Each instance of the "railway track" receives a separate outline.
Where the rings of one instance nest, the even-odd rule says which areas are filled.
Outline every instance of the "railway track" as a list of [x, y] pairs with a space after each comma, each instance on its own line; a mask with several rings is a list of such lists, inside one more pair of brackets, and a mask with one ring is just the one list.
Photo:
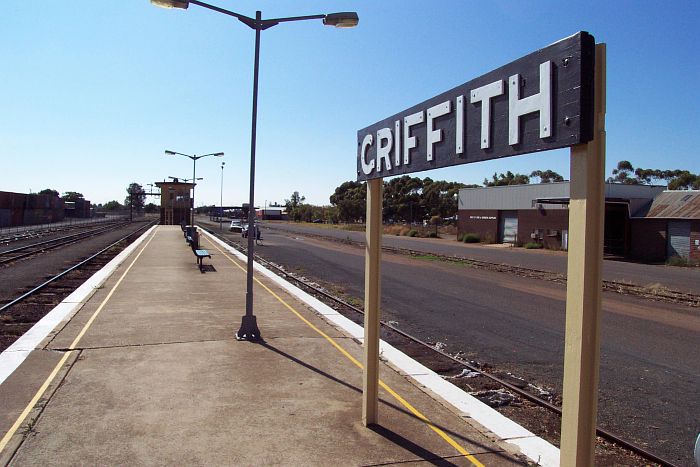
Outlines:
[[[499, 387], [518, 396], [543, 409], [560, 419], [562, 413], [561, 407], [549, 400], [544, 399], [539, 388], [525, 383], [520, 379], [509, 374], [501, 375], [492, 373], [490, 367], [483, 367], [476, 362], [468, 361], [445, 352], [430, 343], [424, 341], [400, 329], [388, 322], [381, 321], [382, 331], [382, 338], [440, 374], [453, 373], [463, 370], [461, 374], [478, 374]], [[344, 309], [355, 315], [355, 318], [342, 313], [362, 325], [364, 313], [362, 309], [331, 293], [316, 284], [294, 274], [256, 254], [255, 259], [279, 275], [296, 283], [316, 297], [340, 312]], [[675, 467], [673, 463], [621, 437], [597, 426], [596, 432], [599, 437], [650, 462], [664, 466]], [[204, 228], [210, 233], [246, 255], [247, 249], [212, 230]], [[468, 391], [485, 402], [489, 403], [484, 396], [493, 396], [493, 388], [482, 391]], [[506, 266], [511, 273], [510, 266], [479, 262], [481, 267], [498, 268]], [[552, 274], [544, 271], [528, 270], [524, 268], [517, 268], [530, 277], [532, 273]], [[425, 252], [417, 252], [410, 250], [402, 250], [397, 253], [425, 256]], [[436, 355], [440, 358], [426, 357], [426, 352]], [[389, 251], [398, 250], [393, 248], [384, 248]], [[452, 257], [444, 257], [450, 261]], [[473, 389], [467, 384], [467, 389]], [[464, 389], [461, 384], [456, 384]]]
[[74, 244], [88, 238], [118, 229], [128, 225], [128, 222], [120, 222], [118, 223], [113, 223], [84, 231], [23, 246], [2, 251], [0, 251], [0, 266], [9, 264], [19, 260], [55, 249]]
[[[472, 267], [494, 271], [514, 274], [523, 277], [532, 278], [566, 284], [566, 275], [558, 273], [499, 263], [493, 263], [461, 257], [431, 253], [427, 256], [426, 252], [392, 247], [383, 247], [384, 251], [416, 257], [430, 256], [443, 261], [462, 264]], [[696, 308], [700, 307], [700, 295], [664, 288], [654, 289], [626, 282], [603, 280], [602, 285], [604, 290], [627, 295], [631, 295], [654, 300], [682, 304]]]
[[0, 232], [0, 245], [7, 245], [16, 242], [29, 239], [38, 238], [60, 232], [86, 228], [95, 226], [106, 225], [115, 223], [115, 221], [104, 220], [104, 221], [80, 223], [62, 223], [39, 226], [35, 229], [11, 232], [8, 231]]
[[[414, 257], [424, 258], [428, 257], [437, 260], [460, 264], [469, 267], [497, 272], [513, 274], [518, 276], [566, 284], [566, 278], [565, 274], [500, 263], [489, 262], [460, 256], [452, 256], [406, 248], [392, 247], [383, 245], [381, 250], [386, 252]], [[662, 287], [652, 288], [626, 282], [603, 280], [603, 290], [625, 295], [631, 295], [662, 302], [682, 304], [694, 308], [700, 308], [700, 295]], [[348, 238], [342, 239], [310, 233], [303, 233], [304, 236], [362, 247], [364, 247], [363, 243], [352, 240]], [[299, 232], [285, 229], [275, 225], [272, 229], [299, 235]]]
[[156, 222], [150, 222], [143, 225], [97, 252], [56, 274], [37, 286], [23, 292], [15, 298], [0, 306], [0, 351], [6, 348], [27, 331], [38, 321], [93, 274], [100, 269], [145, 230]]

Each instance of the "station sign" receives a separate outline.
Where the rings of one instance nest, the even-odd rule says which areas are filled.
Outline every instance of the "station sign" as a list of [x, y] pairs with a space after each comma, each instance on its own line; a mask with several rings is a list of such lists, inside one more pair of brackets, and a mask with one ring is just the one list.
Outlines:
[[528, 55], [358, 131], [357, 181], [367, 180], [565, 147], [586, 143], [592, 139], [593, 125], [593, 88], [595, 45], [594, 37], [586, 32], [581, 32]]

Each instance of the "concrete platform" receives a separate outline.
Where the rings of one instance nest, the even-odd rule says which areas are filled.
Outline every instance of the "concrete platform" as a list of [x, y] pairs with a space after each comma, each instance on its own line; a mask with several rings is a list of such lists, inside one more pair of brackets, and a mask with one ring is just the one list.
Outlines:
[[240, 342], [234, 338], [245, 309], [245, 263], [205, 237], [201, 245], [213, 254], [203, 274], [177, 226], [162, 226], [155, 228], [115, 271], [48, 335], [0, 385], [0, 463], [14, 465], [386, 465], [405, 463], [443, 465], [523, 465], [528, 461], [518, 450], [396, 369], [384, 364], [380, 376], [386, 387], [381, 392], [380, 425], [366, 429], [361, 423], [362, 372], [354, 360], [361, 361], [362, 349], [359, 340], [334, 325], [271, 278], [257, 274], [254, 309], [264, 341], [260, 343]]

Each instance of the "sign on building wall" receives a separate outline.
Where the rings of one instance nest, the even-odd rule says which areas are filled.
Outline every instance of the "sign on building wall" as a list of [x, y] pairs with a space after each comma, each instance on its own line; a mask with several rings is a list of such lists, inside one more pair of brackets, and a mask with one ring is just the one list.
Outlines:
[[593, 87], [595, 44], [594, 37], [584, 31], [528, 55], [359, 131], [358, 140], [357, 181], [366, 180], [564, 147], [585, 143], [592, 139], [593, 117]]

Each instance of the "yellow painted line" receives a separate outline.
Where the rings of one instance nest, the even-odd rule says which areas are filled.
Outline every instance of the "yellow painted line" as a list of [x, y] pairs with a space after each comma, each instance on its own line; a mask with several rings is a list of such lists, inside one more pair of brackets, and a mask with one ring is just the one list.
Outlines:
[[[470, 461], [474, 465], [478, 467], [484, 467], [484, 465], [463, 447], [442, 430], [433, 424], [430, 420], [380, 379], [379, 384], [402, 405], [427, 425], [444, 440]], [[352, 356], [333, 339], [305, 318], [296, 310], [268, 287], [255, 277], [255, 281], [276, 299], [312, 329], [324, 338], [334, 347], [360, 369], [364, 368], [362, 363]], [[242, 271], [247, 272], [245, 268], [213, 242], [209, 242], [216, 248], [227, 258]]]
[[156, 229], [147, 242], [124, 272], [97, 309], [83, 327], [80, 332], [70, 345], [68, 350], [57, 364], [31, 400], [9, 430], [0, 441], [0, 452], [2, 452], [16, 432], [34, 408], [46, 391], [70, 356], [74, 351], [80, 341], [104, 307], [130, 270], [154, 237]]

